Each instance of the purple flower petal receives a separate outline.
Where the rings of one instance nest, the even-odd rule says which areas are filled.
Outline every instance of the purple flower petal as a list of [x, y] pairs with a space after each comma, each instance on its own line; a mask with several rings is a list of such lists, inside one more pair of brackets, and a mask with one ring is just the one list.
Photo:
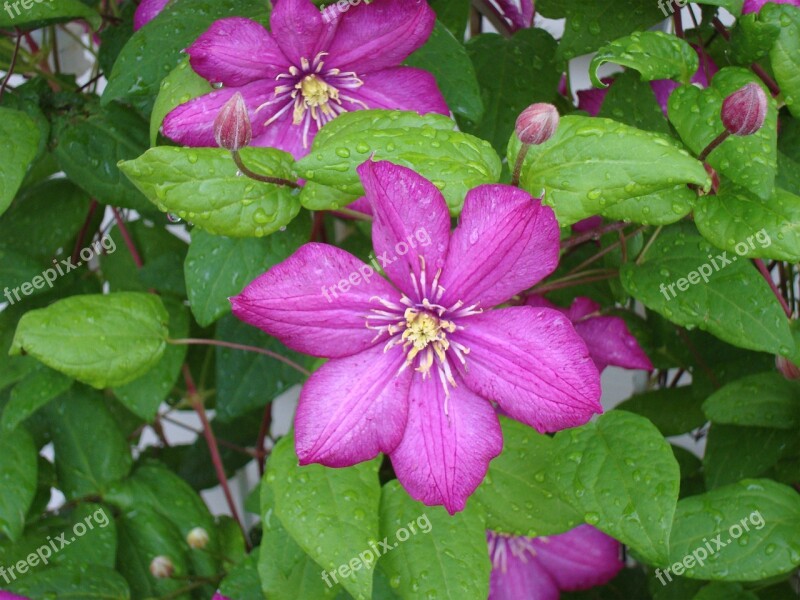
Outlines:
[[399, 293], [370, 267], [345, 251], [333, 246], [315, 243], [304, 245], [286, 260], [275, 266], [248, 285], [241, 294], [231, 299], [234, 314], [241, 320], [257, 327], [280, 340], [291, 349], [310, 355], [333, 358], [353, 355], [373, 345], [374, 333], [365, 327], [365, 316], [379, 304], [371, 299], [377, 296], [387, 300], [398, 301]]
[[399, 481], [412, 497], [428, 505], [443, 505], [451, 515], [464, 509], [467, 500], [484, 478], [490, 461], [502, 451], [502, 434], [496, 413], [489, 402], [473, 393], [458, 380], [456, 388], [450, 387], [446, 397], [442, 382], [436, 377], [422, 378], [421, 374], [415, 372], [409, 396], [409, 417], [402, 443], [391, 453], [391, 460]]
[[[709, 85], [710, 80], [718, 70], [717, 66], [708, 54], [699, 46], [693, 45], [693, 47], [698, 54], [699, 58], [699, 66], [692, 78], [690, 82], [706, 87]], [[667, 111], [668, 100], [671, 94], [681, 84], [672, 80], [655, 80], [650, 82], [651, 87], [655, 93], [656, 99], [666, 117]]]
[[[277, 148], [289, 153], [297, 160], [308, 154], [309, 149], [304, 144], [301, 126], [294, 124], [291, 110], [286, 110], [283, 114], [274, 119], [268, 126], [262, 128], [263, 133], [254, 137], [251, 142], [251, 146]], [[308, 132], [309, 145], [319, 131], [315, 122], [311, 121]], [[262, 124], [270, 117], [264, 111], [257, 113], [256, 121]]]
[[193, 70], [212, 83], [222, 83], [226, 86], [239, 86], [261, 79], [274, 79], [278, 74], [288, 71], [288, 61], [269, 33], [258, 23], [249, 19], [238, 17], [232, 17], [215, 21], [187, 50]]
[[450, 218], [446, 203], [440, 191], [429, 181], [410, 169], [384, 161], [379, 162], [367, 161], [359, 166], [357, 170], [374, 213], [373, 232], [373, 244], [376, 257], [389, 278], [409, 297], [420, 302], [427, 297], [433, 302], [433, 297], [425, 292], [431, 287], [438, 270], [443, 267], [447, 252], [450, 228]]
[[602, 78], [601, 81], [609, 87], [603, 88], [594, 88], [577, 91], [576, 93], [578, 100], [578, 109], [586, 111], [591, 116], [597, 116], [601, 108], [609, 88], [614, 82], [614, 78]]
[[603, 412], [599, 400], [601, 393], [599, 374], [590, 358], [586, 345], [565, 316], [551, 309], [520, 306], [494, 310], [462, 320], [463, 330], [451, 335], [453, 340], [469, 348], [466, 372], [460, 373], [467, 386], [477, 394], [494, 401], [511, 417], [533, 427], [540, 432], [551, 432], [584, 424], [596, 413]]
[[559, 535], [532, 539], [536, 554], [535, 561], [544, 567], [562, 591], [572, 591], [583, 590], [606, 584], [613, 579], [624, 566], [620, 558], [620, 544], [614, 539], [589, 525], [581, 525], [574, 529]]
[[585, 233], [597, 229], [602, 226], [603, 220], [602, 216], [592, 216], [577, 222], [572, 225], [572, 230], [577, 233]]
[[800, 0], [745, 0], [743, 7], [742, 14], [746, 14], [754, 12], [759, 12], [763, 6], [769, 2], [779, 4], [789, 4], [795, 6], [800, 7]]
[[461, 301], [468, 306], [478, 302], [485, 311], [533, 285], [552, 272], [557, 267], [559, 251], [559, 229], [553, 210], [520, 189], [505, 185], [483, 185], [468, 191], [458, 227], [454, 230], [441, 280], [445, 293], [440, 303], [445, 307]]
[[489, 600], [559, 600], [560, 594], [559, 588], [548, 572], [536, 559], [532, 538], [506, 536], [487, 530], [487, 539], [493, 567], [491, 572]]
[[222, 108], [237, 92], [241, 93], [247, 106], [253, 131], [253, 140], [264, 133], [264, 122], [269, 116], [264, 111], [256, 113], [257, 108], [272, 96], [277, 82], [270, 80], [261, 80], [238, 87], [223, 88], [193, 99], [173, 109], [165, 118], [162, 125], [163, 134], [180, 144], [193, 147], [217, 147], [213, 127], [215, 119]]
[[326, 50], [325, 46], [331, 31], [329, 27], [324, 24], [320, 11], [310, 0], [281, 0], [275, 5], [270, 18], [271, 32], [284, 55], [296, 66], [301, 66], [301, 59], [312, 61], [321, 51]]
[[392, 67], [362, 76], [363, 86], [340, 96], [346, 109], [351, 111], [363, 109], [365, 105], [371, 109], [408, 110], [421, 114], [434, 113], [449, 115], [450, 111], [433, 75], [426, 71], [410, 67]]
[[397, 375], [406, 357], [398, 346], [384, 352], [381, 344], [351, 357], [331, 360], [314, 373], [303, 387], [295, 419], [296, 449], [301, 464], [318, 463], [331, 467], [344, 467], [372, 459], [380, 453], [391, 453], [400, 442], [406, 427], [408, 412], [408, 397], [413, 371], [408, 369]]
[[142, 0], [134, 13], [133, 30], [137, 31], [152, 20], [166, 7], [170, 0]]
[[425, 0], [382, 0], [370, 4], [362, 3], [351, 7], [334, 22], [336, 27], [333, 39], [327, 50], [330, 54], [329, 59], [344, 71], [356, 71], [359, 75], [398, 65], [414, 51], [424, 44], [434, 27], [436, 16]]
[[212, 599], [213, 600], [232, 600], [224, 596], [219, 592], [216, 592]]

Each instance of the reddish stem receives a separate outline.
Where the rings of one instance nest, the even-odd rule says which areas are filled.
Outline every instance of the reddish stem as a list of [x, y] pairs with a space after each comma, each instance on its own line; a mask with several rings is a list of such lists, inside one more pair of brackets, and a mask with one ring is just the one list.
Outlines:
[[708, 155], [728, 138], [732, 134], [727, 130], [725, 130], [720, 134], [713, 140], [709, 144], [697, 157], [703, 163], [708, 156]]
[[76, 262], [78, 259], [79, 252], [84, 241], [90, 224], [98, 205], [97, 200], [93, 199], [90, 204], [86, 218], [78, 234], [72, 255], [72, 261]]
[[561, 250], [565, 250], [591, 240], [597, 240], [606, 233], [620, 230], [625, 228], [628, 224], [620, 221], [591, 230], [572, 238], [565, 240], [561, 245]]
[[6, 89], [10, 79], [13, 74], [19, 54], [22, 36], [17, 29], [18, 34], [17, 35], [15, 46], [12, 56], [10, 64], [5, 77], [0, 87], [0, 97], [1, 99]]
[[167, 339], [168, 343], [179, 345], [181, 344], [192, 345], [208, 345], [224, 347], [239, 350], [259, 353], [270, 357], [280, 361], [290, 366], [305, 375], [310, 376], [310, 372], [290, 359], [269, 350], [256, 347], [218, 340], [208, 339], [187, 338], [185, 339]]
[[769, 285], [774, 294], [779, 301], [785, 312], [787, 317], [791, 319], [792, 315], [792, 311], [788, 303], [778, 288], [762, 259], [753, 259], [753, 263], [762, 275]]
[[269, 431], [272, 419], [272, 403], [268, 402], [265, 408], [257, 440], [256, 447], [258, 466], [260, 475], [263, 476], [265, 469], [265, 462], [266, 452], [264, 446], [267, 435]]
[[140, 269], [143, 267], [143, 262], [127, 229], [116, 207], [111, 208], [120, 231], [120, 233], [128, 249], [137, 268]]

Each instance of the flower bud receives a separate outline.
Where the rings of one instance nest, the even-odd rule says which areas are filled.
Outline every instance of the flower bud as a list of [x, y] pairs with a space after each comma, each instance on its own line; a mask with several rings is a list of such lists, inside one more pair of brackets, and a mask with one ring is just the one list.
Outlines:
[[238, 91], [220, 110], [214, 122], [214, 134], [217, 145], [231, 151], [237, 151], [249, 144], [252, 136], [252, 129], [247, 109], [242, 95]]
[[800, 379], [800, 368], [789, 360], [781, 355], [776, 355], [775, 361], [777, 370], [788, 380], [796, 380]]
[[516, 122], [515, 130], [520, 140], [523, 144], [534, 145], [542, 144], [552, 137], [556, 130], [559, 122], [559, 115], [556, 108], [552, 104], [544, 103], [537, 103], [529, 106], [520, 114]]
[[204, 528], [196, 527], [191, 530], [187, 535], [186, 540], [189, 546], [194, 549], [201, 549], [205, 548], [209, 541], [209, 534]]
[[757, 83], [749, 83], [727, 97], [723, 102], [721, 114], [722, 121], [727, 131], [734, 135], [745, 136], [755, 134], [763, 125], [767, 110], [767, 98], [762, 88]]
[[160, 555], [153, 558], [149, 566], [149, 570], [153, 577], [160, 579], [170, 578], [174, 572], [174, 564], [167, 556]]

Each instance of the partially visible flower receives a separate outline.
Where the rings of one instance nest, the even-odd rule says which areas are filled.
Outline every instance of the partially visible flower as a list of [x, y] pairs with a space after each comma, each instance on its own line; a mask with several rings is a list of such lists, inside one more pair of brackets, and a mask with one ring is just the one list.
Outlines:
[[603, 223], [603, 218], [598, 215], [588, 217], [572, 225], [572, 230], [577, 233], [585, 233], [599, 228]]
[[174, 572], [174, 565], [170, 558], [166, 556], [160, 555], [153, 558], [149, 566], [149, 571], [154, 578], [170, 578]]
[[534, 145], [542, 144], [551, 138], [558, 126], [559, 120], [559, 115], [557, 109], [552, 104], [546, 103], [536, 103], [529, 106], [521, 112], [516, 121], [515, 128], [516, 133], [520, 140], [523, 144]]
[[[604, 78], [600, 81], [609, 87], [603, 88], [594, 88], [577, 91], [578, 103], [578, 108], [587, 112], [592, 116], [597, 116], [601, 109], [607, 93], [614, 82], [614, 78]], [[699, 57], [699, 67], [690, 81], [704, 88], [708, 86], [711, 79], [719, 69], [710, 57], [701, 47], [692, 45]], [[650, 84], [659, 105], [665, 115], [667, 114], [668, 100], [673, 91], [681, 85], [677, 81], [665, 79], [651, 81]]]
[[142, 0], [134, 13], [133, 29], [136, 31], [151, 21], [167, 6], [171, 0]]
[[767, 97], [760, 85], [753, 83], [749, 83], [738, 90], [729, 95], [723, 102], [721, 112], [721, 119], [727, 131], [734, 135], [745, 136], [754, 134], [763, 126], [767, 111]]
[[569, 318], [578, 333], [586, 343], [592, 359], [600, 372], [610, 365], [628, 369], [640, 369], [650, 371], [654, 368], [650, 360], [639, 345], [637, 340], [630, 332], [624, 320], [620, 317], [600, 315], [601, 306], [587, 297], [577, 297], [569, 308], [563, 308], [554, 305], [541, 296], [531, 295], [526, 300], [526, 305], [552, 308], [561, 312]]
[[614, 579], [624, 565], [620, 558], [620, 543], [589, 525], [581, 525], [574, 529], [559, 535], [535, 538], [510, 536], [487, 530], [487, 537], [492, 565], [489, 600], [558, 600], [562, 591], [577, 591], [603, 585]]
[[744, 0], [744, 6], [743, 4], [742, 14], [746, 14], [760, 11], [763, 6], [768, 3], [783, 4], [787, 4], [800, 7], [800, 0]]
[[800, 368], [788, 359], [780, 355], [777, 355], [775, 361], [777, 370], [788, 380], [796, 380], [800, 379]]
[[212, 600], [230, 600], [230, 599], [224, 596], [218, 591], [217, 591], [213, 597]]
[[190, 547], [196, 549], [202, 549], [206, 547], [210, 539], [207, 531], [201, 527], [194, 527], [187, 535], [186, 541]]
[[357, 168], [374, 215], [373, 248], [389, 281], [345, 251], [325, 244], [308, 244], [250, 284], [240, 295], [231, 299], [234, 315], [274, 336], [296, 351], [330, 359], [308, 379], [302, 391], [295, 419], [296, 448], [300, 463], [344, 467], [375, 458], [381, 452], [389, 454], [399, 481], [413, 498], [430, 505], [443, 504], [451, 514], [461, 510], [502, 448], [502, 434], [492, 401], [509, 416], [545, 433], [583, 424], [601, 410], [599, 376], [584, 342], [563, 314], [548, 308], [518, 306], [492, 310], [553, 272], [559, 259], [559, 229], [553, 211], [517, 187], [485, 184], [468, 192], [458, 226], [451, 235], [448, 208], [440, 191], [429, 181], [409, 169], [386, 162], [367, 162]]
[[10, 592], [0, 590], [0, 600], [30, 600], [29, 598], [16, 595]]
[[306, 155], [318, 130], [341, 113], [364, 109], [398, 109], [449, 115], [449, 110], [432, 74], [416, 68], [400, 66], [403, 60], [427, 40], [435, 24], [435, 14], [424, 0], [387, 0], [354, 6], [335, 20], [326, 22], [312, 0], [279, 0], [270, 17], [271, 31], [246, 18], [234, 17], [218, 20], [187, 49], [193, 70], [211, 82], [223, 87], [178, 106], [164, 120], [163, 131], [166, 136], [186, 146], [215, 146], [213, 122], [222, 107], [237, 92], [243, 96], [253, 128], [252, 146], [281, 148], [299, 158]]
[[214, 122], [214, 137], [218, 146], [231, 151], [237, 151], [251, 143], [252, 129], [244, 99], [238, 91], [221, 109]]
[[534, 9], [534, 4], [533, 0], [495, 0], [501, 14], [507, 21], [512, 32], [531, 27], [533, 23]]

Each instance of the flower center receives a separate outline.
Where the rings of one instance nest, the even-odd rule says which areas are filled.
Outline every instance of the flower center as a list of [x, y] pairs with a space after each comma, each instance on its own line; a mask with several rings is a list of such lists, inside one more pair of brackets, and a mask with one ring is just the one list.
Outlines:
[[[535, 557], [537, 553], [536, 548], [533, 543], [533, 538], [518, 536], [513, 536], [489, 530], [487, 534], [490, 558], [494, 568], [499, 570], [504, 573], [507, 571], [509, 557], [513, 557], [524, 563]], [[546, 537], [536, 538], [542, 542], [548, 542]]]
[[256, 112], [271, 106], [276, 110], [265, 123], [265, 127], [274, 122], [288, 111], [292, 109], [292, 125], [302, 126], [303, 146], [308, 149], [310, 132], [312, 123], [319, 129], [339, 114], [349, 110], [343, 106], [343, 101], [358, 105], [362, 108], [368, 108], [364, 102], [341, 92], [359, 88], [364, 83], [355, 72], [343, 72], [335, 68], [326, 69], [323, 58], [328, 54], [320, 51], [311, 62], [305, 57], [301, 58], [299, 67], [294, 65], [289, 67], [289, 72], [277, 75], [276, 80], [286, 79], [290, 80], [288, 84], [276, 86], [273, 98], [260, 106]]
[[405, 341], [403, 348], [407, 355], [407, 362], [411, 363], [418, 354], [423, 353], [420, 365], [417, 370], [427, 375], [434, 361], [434, 353], [440, 362], [446, 360], [446, 352], [450, 346], [447, 336], [448, 332], [452, 333], [456, 331], [456, 325], [450, 321], [441, 319], [427, 311], [420, 311], [414, 308], [407, 308], [404, 314], [406, 328], [401, 337]]

